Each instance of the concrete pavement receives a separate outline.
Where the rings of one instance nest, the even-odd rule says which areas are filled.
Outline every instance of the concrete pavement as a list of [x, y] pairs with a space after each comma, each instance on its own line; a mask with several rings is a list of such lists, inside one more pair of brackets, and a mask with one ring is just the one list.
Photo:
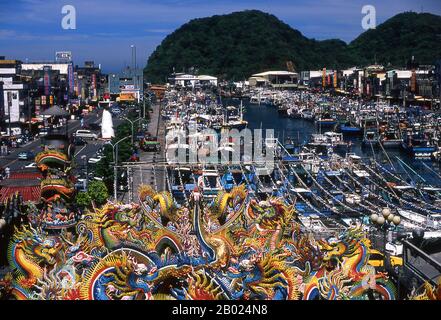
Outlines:
[[[144, 162], [153, 163], [153, 165], [148, 164], [148, 165], [131, 166], [131, 172], [133, 181], [132, 185], [133, 195], [133, 201], [137, 202], [137, 196], [138, 188], [143, 184], [150, 185], [154, 188], [159, 191], [165, 190], [165, 169], [163, 166], [155, 167], [154, 164], [159, 159], [164, 159], [165, 150], [165, 130], [163, 122], [160, 115], [161, 107], [159, 103], [157, 103], [152, 105], [151, 120], [149, 124], [148, 130], [152, 135], [156, 135], [161, 144], [161, 148], [160, 152], [140, 152], [140, 162]], [[125, 193], [121, 196], [120, 200], [124, 202], [129, 202], [129, 193]]]

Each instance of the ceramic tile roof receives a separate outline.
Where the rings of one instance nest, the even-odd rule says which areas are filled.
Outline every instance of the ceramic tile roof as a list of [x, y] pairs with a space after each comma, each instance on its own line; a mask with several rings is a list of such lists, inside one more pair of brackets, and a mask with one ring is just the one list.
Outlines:
[[20, 187], [8, 186], [10, 187], [4, 187], [0, 188], [0, 202], [4, 201], [9, 197], [17, 192], [19, 192], [22, 196], [24, 201], [27, 201], [38, 202], [40, 198], [40, 186], [36, 186]]

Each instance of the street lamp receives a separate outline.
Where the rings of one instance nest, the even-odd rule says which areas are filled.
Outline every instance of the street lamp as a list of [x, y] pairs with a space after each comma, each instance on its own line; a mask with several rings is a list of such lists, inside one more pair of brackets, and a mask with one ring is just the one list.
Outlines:
[[[381, 215], [375, 213], [370, 216], [371, 220], [378, 229], [383, 231], [384, 233], [383, 243], [384, 247], [384, 257], [386, 257], [386, 234], [388, 230], [395, 228], [401, 223], [401, 219], [399, 215], [394, 215], [388, 207], [386, 207], [381, 210]], [[384, 266], [386, 266], [386, 262], [384, 260]]]
[[81, 156], [81, 158], [82, 160], [83, 158], [86, 172], [86, 181], [84, 182], [86, 182], [85, 186], [87, 190], [88, 186], [88, 181], [89, 177], [88, 168], [88, 162], [87, 155], [85, 155]]
[[109, 142], [112, 147], [113, 151], [114, 163], [114, 200], [117, 201], [117, 171], [118, 153], [118, 147], [117, 149], [118, 144], [125, 140], [129, 138], [129, 136], [126, 136], [118, 141], [114, 144], [111, 143], [113, 142]]
[[134, 143], [134, 124], [139, 121], [143, 120], [143, 118], [139, 118], [133, 121], [126, 117], [122, 117], [122, 119], [124, 119], [130, 122], [131, 124], [132, 139], [131, 140], [132, 146]]

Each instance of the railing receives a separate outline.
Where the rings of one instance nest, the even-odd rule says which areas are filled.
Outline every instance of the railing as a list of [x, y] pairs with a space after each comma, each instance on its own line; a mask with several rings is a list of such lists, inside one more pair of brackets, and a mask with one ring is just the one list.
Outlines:
[[403, 243], [403, 259], [404, 267], [405, 271], [410, 271], [417, 279], [417, 283], [421, 284], [422, 282], [427, 281], [431, 283], [432, 285], [436, 285], [436, 281], [439, 276], [441, 276], [441, 263], [434, 259], [429, 255], [417, 247], [413, 244], [406, 240]]

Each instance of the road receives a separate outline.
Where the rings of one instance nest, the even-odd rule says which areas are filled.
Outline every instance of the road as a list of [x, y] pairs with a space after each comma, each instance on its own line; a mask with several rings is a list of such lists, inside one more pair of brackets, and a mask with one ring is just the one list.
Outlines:
[[[18, 160], [18, 153], [25, 151], [31, 151], [34, 155], [41, 151], [41, 139], [37, 139], [25, 145], [15, 149], [7, 156], [0, 156], [0, 167], [6, 168], [5, 167], [9, 166], [12, 172], [20, 170], [25, 166], [34, 161], [28, 160], [29, 161]], [[96, 141], [90, 141], [84, 146], [77, 146], [75, 152], [75, 158], [80, 166], [81, 164], [81, 158], [84, 154], [88, 158], [94, 155], [98, 149], [102, 146], [103, 142], [98, 140]], [[101, 116], [95, 112], [85, 116], [84, 121], [85, 124], [96, 123], [101, 123]], [[80, 120], [69, 120], [69, 126], [68, 133], [70, 134], [74, 132], [81, 127]], [[119, 120], [114, 120], [114, 127], [121, 121]]]
[[[137, 201], [137, 194], [139, 186], [143, 184], [150, 185], [158, 191], [166, 190], [165, 187], [165, 169], [163, 166], [157, 167], [153, 167], [151, 164], [147, 165], [131, 166], [133, 181], [132, 187], [133, 193], [133, 197], [132, 201]], [[140, 162], [154, 163], [154, 162], [164, 158], [165, 136], [165, 129], [160, 114], [160, 104], [156, 103], [152, 105], [151, 120], [149, 124], [148, 131], [153, 135], [157, 136], [158, 140], [161, 144], [161, 152], [140, 152]], [[120, 194], [119, 200], [125, 202], [129, 201], [129, 193]]]

